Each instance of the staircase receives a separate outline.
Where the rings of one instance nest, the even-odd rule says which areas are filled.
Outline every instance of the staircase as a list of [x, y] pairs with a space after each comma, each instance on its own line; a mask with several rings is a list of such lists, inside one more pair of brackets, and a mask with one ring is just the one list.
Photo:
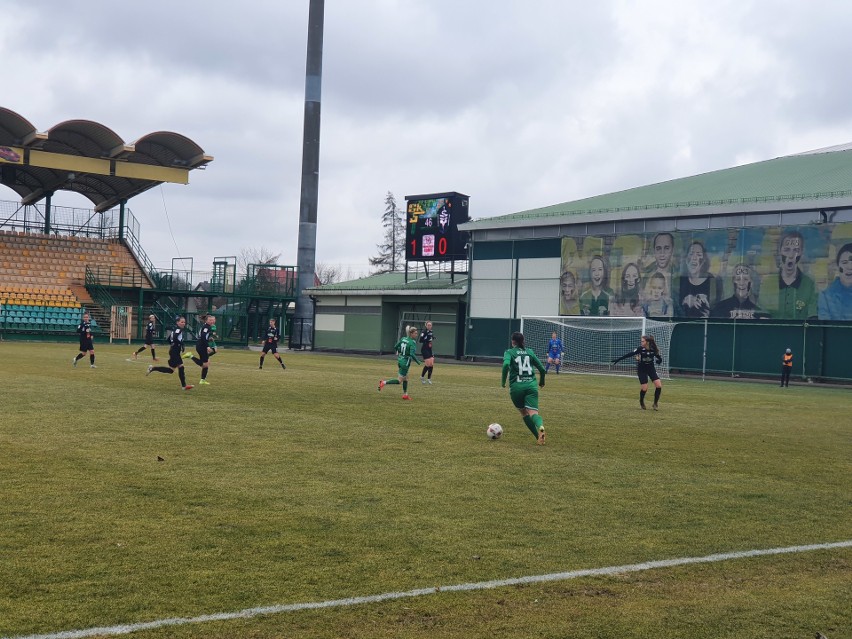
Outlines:
[[109, 334], [111, 325], [110, 309], [106, 309], [94, 301], [86, 287], [75, 284], [69, 284], [68, 287], [79, 301], [80, 303], [96, 322], [101, 331], [106, 334]]

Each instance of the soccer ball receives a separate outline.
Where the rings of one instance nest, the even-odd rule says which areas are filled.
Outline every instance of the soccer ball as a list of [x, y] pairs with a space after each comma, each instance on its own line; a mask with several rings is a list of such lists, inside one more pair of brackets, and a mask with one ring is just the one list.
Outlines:
[[486, 433], [488, 438], [492, 440], [499, 439], [503, 433], [503, 429], [501, 425], [497, 423], [491, 423], [487, 428]]

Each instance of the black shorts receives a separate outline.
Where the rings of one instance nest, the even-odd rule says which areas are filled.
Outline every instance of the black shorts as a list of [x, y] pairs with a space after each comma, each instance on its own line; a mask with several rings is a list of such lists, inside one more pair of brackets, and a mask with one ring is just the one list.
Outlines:
[[640, 384], [647, 384], [649, 380], [653, 381], [660, 380], [659, 376], [654, 367], [648, 368], [640, 368], [637, 372]]
[[92, 338], [80, 338], [80, 352], [86, 352], [94, 350]]
[[423, 359], [428, 359], [434, 357], [433, 352], [434, 351], [430, 348], [424, 347], [421, 354]]
[[182, 359], [180, 350], [169, 350], [169, 357], [168, 364], [172, 369], [177, 368], [183, 365], [183, 361]]
[[196, 353], [198, 354], [198, 358], [202, 364], [207, 363], [209, 359], [209, 354], [206, 346], [200, 346], [196, 345]]
[[153, 336], [146, 336], [144, 342], [145, 346], [152, 347], [154, 344], [154, 340]]
[[263, 348], [263, 355], [271, 351], [273, 354], [277, 354], [277, 344], [274, 342], [265, 342]]

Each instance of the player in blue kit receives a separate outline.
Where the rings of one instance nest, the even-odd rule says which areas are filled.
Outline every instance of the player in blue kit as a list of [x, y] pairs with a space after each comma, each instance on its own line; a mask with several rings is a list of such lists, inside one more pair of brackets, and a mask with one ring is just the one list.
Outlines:
[[552, 363], [555, 367], [556, 373], [559, 374], [561, 365], [561, 361], [564, 351], [562, 340], [557, 337], [557, 333], [553, 332], [548, 344], [546, 360], [545, 372], [548, 372]]

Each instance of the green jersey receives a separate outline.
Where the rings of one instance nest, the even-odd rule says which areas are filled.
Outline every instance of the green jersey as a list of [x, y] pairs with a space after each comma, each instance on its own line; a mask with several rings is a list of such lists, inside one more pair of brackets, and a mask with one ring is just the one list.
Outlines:
[[502, 369], [502, 383], [505, 384], [508, 375], [510, 386], [519, 383], [535, 382], [536, 378], [535, 369], [537, 369], [543, 377], [545, 373], [545, 369], [541, 362], [533, 351], [525, 348], [517, 347], [513, 347], [505, 351]]
[[408, 337], [401, 337], [394, 347], [395, 350], [398, 354], [398, 364], [401, 366], [409, 366], [412, 360], [417, 363], [420, 363], [416, 356], [416, 344], [414, 340]]

